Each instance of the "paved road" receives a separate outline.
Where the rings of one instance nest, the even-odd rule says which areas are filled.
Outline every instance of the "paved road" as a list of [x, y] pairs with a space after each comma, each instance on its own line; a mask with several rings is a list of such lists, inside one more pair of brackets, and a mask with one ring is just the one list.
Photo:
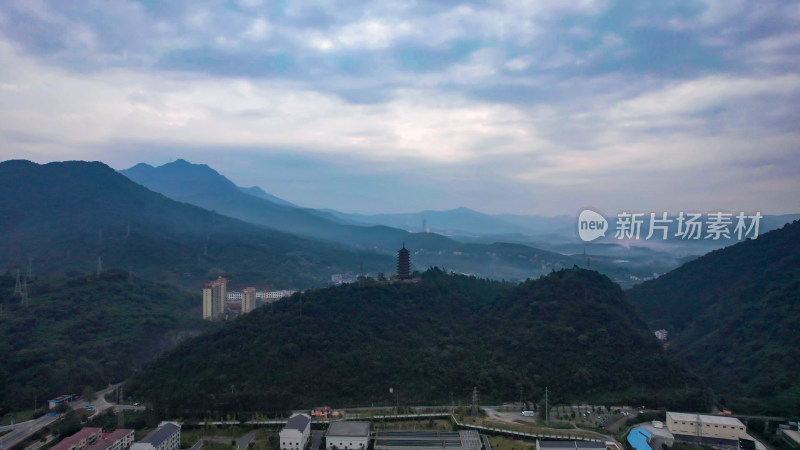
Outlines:
[[[14, 430], [0, 437], [0, 450], [8, 449], [21, 442], [40, 430], [58, 420], [58, 417], [54, 417], [45, 415], [40, 418], [19, 424], [14, 426]], [[107, 388], [97, 393], [98, 398], [94, 403], [99, 413], [113, 406], [104, 400], [104, 395], [116, 388], [119, 384], [115, 385], [111, 385]], [[70, 404], [70, 409], [86, 408], [90, 403], [85, 400], [81, 400]]]
[[311, 441], [311, 446], [310, 450], [318, 450], [322, 442], [325, 432], [324, 430], [312, 430]]

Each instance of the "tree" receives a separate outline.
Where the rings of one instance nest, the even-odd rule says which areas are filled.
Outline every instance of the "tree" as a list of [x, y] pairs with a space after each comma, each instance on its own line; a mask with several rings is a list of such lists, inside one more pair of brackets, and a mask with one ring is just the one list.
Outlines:
[[88, 385], [84, 387], [82, 394], [82, 398], [86, 399], [87, 401], [91, 402], [97, 399], [97, 395], [95, 390], [90, 386], [89, 387]]

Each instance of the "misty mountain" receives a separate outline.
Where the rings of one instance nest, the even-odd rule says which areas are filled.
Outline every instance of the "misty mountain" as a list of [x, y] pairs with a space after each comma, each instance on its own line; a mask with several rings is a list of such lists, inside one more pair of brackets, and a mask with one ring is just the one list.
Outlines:
[[141, 371], [125, 390], [153, 402], [156, 408], [172, 416], [207, 415], [206, 411], [231, 412], [256, 411], [281, 411], [323, 404], [343, 406], [449, 404], [452, 398], [467, 404], [474, 386], [478, 388], [483, 403], [519, 400], [520, 389], [529, 401], [543, 400], [545, 385], [550, 388], [550, 402], [596, 401], [608, 404], [642, 404], [704, 410], [710, 406], [702, 381], [664, 351], [628, 303], [617, 285], [596, 272], [579, 269], [562, 270], [519, 285], [451, 275], [432, 268], [416, 283], [346, 285], [305, 292], [262, 308], [185, 343]]
[[[198, 282], [222, 275], [232, 277], [236, 283], [269, 284], [279, 288], [302, 288], [328, 283], [331, 274], [356, 270], [361, 262], [375, 270], [392, 271], [394, 264], [392, 258], [369, 251], [359, 251], [333, 244], [304, 239], [294, 235], [247, 223], [168, 198], [147, 189], [99, 162], [68, 162], [40, 165], [26, 161], [7, 161], [0, 164], [0, 267], [26, 269], [30, 257], [36, 272], [65, 273], [71, 270], [94, 272], [101, 257], [103, 267], [131, 268], [136, 275], [197, 288]], [[240, 195], [262, 201], [246, 194]]]
[[[183, 159], [157, 167], [141, 164], [120, 172], [134, 181], [176, 200], [188, 203], [245, 221], [310, 238], [323, 240], [381, 254], [393, 256], [403, 243], [412, 251], [412, 264], [419, 269], [436, 266], [463, 273], [498, 279], [521, 280], [557, 269], [587, 263], [583, 257], [572, 257], [517, 243], [486, 242], [474, 243], [462, 242], [434, 233], [411, 232], [385, 225], [358, 224], [354, 218], [332, 211], [290, 207], [244, 193], [225, 177], [206, 165], [189, 163]], [[641, 277], [649, 276], [665, 267], [646, 264], [618, 264], [613, 258], [600, 255], [593, 259], [592, 267], [616, 279], [631, 280], [631, 274]], [[471, 217], [475, 223], [483, 221], [486, 229], [490, 228], [492, 219], [481, 213], [462, 208], [455, 213], [460, 217]], [[368, 272], [374, 272], [373, 268], [365, 266]]]
[[735, 409], [776, 414], [800, 414], [800, 380], [795, 376], [800, 370], [800, 352], [796, 343], [800, 322], [800, 220], [779, 229], [726, 248], [714, 251], [654, 280], [643, 283], [627, 292], [629, 299], [653, 329], [666, 328], [671, 335], [668, 348], [685, 361], [712, 386], [724, 404]]
[[247, 194], [264, 199], [276, 204], [291, 207], [298, 208], [298, 206], [292, 203], [275, 196], [266, 192], [258, 186], [253, 186], [251, 187], [238, 187], [239, 190]]

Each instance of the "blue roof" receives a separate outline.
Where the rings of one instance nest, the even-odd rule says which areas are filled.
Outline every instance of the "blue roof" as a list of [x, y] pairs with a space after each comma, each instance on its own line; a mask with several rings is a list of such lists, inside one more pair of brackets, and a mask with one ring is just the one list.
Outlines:
[[627, 439], [630, 444], [637, 450], [652, 450], [650, 446], [646, 441], [651, 437], [651, 433], [642, 429], [632, 429], [628, 435]]

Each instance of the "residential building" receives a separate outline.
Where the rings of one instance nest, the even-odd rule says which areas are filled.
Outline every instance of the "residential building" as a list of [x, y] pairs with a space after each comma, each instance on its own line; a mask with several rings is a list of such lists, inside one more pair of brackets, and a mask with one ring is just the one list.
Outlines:
[[99, 428], [82, 428], [81, 430], [74, 434], [65, 438], [57, 444], [50, 448], [52, 449], [59, 450], [85, 450], [99, 438], [102, 430]]
[[246, 314], [252, 311], [256, 308], [256, 304], [255, 287], [248, 287], [242, 291], [241, 296], [241, 313]]
[[130, 450], [178, 450], [180, 447], [180, 437], [181, 427], [179, 423], [175, 422], [161, 422], [158, 428], [149, 434], [142, 440], [133, 444]]
[[370, 422], [342, 421], [339, 421], [331, 423], [325, 434], [326, 444], [326, 450], [354, 450], [367, 449], [369, 444], [370, 426]]
[[283, 429], [279, 432], [280, 450], [303, 450], [306, 446], [309, 440], [311, 432], [310, 429], [311, 417], [305, 414], [294, 414], [287, 422]]
[[595, 441], [585, 441], [563, 440], [564, 441], [555, 440], [549, 441], [537, 440], [536, 445], [536, 450], [606, 450], [606, 446], [605, 442]]
[[237, 301], [241, 301], [243, 293], [238, 291], [231, 291], [226, 293], [226, 300], [229, 302]]
[[682, 442], [699, 443], [706, 445], [712, 445], [738, 447], [738, 439], [749, 439], [746, 431], [746, 427], [740, 420], [733, 417], [725, 416], [706, 415], [671, 412], [666, 412], [666, 419], [667, 428], [673, 435], [676, 441]]
[[207, 320], [215, 320], [221, 318], [224, 313], [225, 303], [227, 299], [227, 279], [221, 277], [216, 280], [205, 284], [203, 288], [203, 318]]
[[134, 442], [134, 430], [130, 429], [118, 429], [112, 432], [101, 434], [99, 438], [92, 444], [87, 447], [86, 450], [129, 450]]
[[278, 299], [291, 296], [292, 295], [298, 291], [295, 290], [279, 290], [275, 291], [267, 291], [265, 294], [265, 298], [268, 299]]
[[654, 332], [654, 333], [656, 337], [659, 341], [666, 341], [668, 338], [668, 331], [664, 329], [661, 329]]
[[444, 450], [480, 450], [483, 446], [478, 432], [473, 430], [447, 432], [437, 431], [377, 431], [374, 440], [374, 450]]

